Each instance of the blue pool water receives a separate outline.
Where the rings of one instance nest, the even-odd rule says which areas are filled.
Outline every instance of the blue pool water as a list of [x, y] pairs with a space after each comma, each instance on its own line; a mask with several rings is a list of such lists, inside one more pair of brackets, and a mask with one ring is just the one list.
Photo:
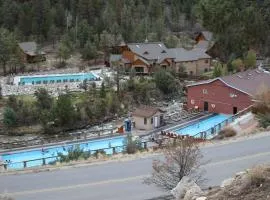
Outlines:
[[[55, 158], [47, 158], [50, 157], [57, 156], [58, 153], [63, 153], [65, 156], [68, 152], [67, 149], [78, 146], [85, 151], [89, 151], [93, 154], [95, 150], [109, 148], [105, 150], [107, 154], [111, 155], [113, 151], [111, 147], [117, 147], [115, 152], [121, 152], [123, 151], [123, 147], [119, 147], [119, 146], [123, 146], [123, 144], [125, 140], [125, 136], [118, 136], [120, 137], [109, 138], [97, 140], [89, 141], [84, 143], [78, 144], [71, 144], [60, 146], [45, 148], [44, 148], [42, 153], [42, 149], [16, 152], [11, 152], [7, 154], [0, 155], [1, 156], [3, 161], [10, 161], [7, 163], [9, 163], [7, 167], [9, 169], [20, 169], [24, 168], [23, 160], [24, 161], [46, 158], [46, 164], [53, 162], [57, 159]], [[37, 161], [33, 161], [27, 162], [27, 167], [30, 167], [41, 166], [43, 161], [41, 160], [35, 160]]]
[[222, 124], [225, 125], [225, 120], [230, 118], [231, 117], [230, 115], [218, 114], [202, 120], [198, 121], [200, 122], [194, 122], [196, 123], [186, 126], [186, 127], [174, 130], [175, 133], [183, 135], [187, 135], [194, 136], [202, 132], [210, 131], [209, 129], [213, 128], [214, 127], [220, 123], [224, 123]]
[[84, 80], [90, 80], [88, 81], [96, 80], [98, 77], [92, 73], [79, 73], [77, 74], [67, 74], [59, 75], [61, 74], [55, 75], [50, 75], [42, 76], [44, 75], [34, 76], [30, 76], [20, 77], [19, 85], [25, 85], [44, 84], [56, 83], [75, 82], [80, 82]]

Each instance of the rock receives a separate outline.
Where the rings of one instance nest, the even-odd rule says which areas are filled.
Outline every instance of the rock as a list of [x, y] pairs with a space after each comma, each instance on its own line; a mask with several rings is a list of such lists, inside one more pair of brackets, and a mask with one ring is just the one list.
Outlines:
[[202, 196], [203, 194], [203, 193], [200, 187], [192, 180], [188, 177], [184, 176], [174, 189], [171, 190], [172, 195], [177, 199], [175, 200], [183, 200], [181, 199], [188, 200], [194, 200], [198, 197]]
[[195, 199], [197, 200], [207, 200], [207, 197], [199, 197], [197, 198]]
[[189, 189], [187, 191], [184, 197], [184, 200], [195, 200], [202, 195], [203, 195], [203, 192], [199, 186], [195, 183], [195, 185], [194, 185]]
[[232, 178], [227, 178], [229, 179], [225, 179], [224, 182], [223, 180], [220, 186], [222, 188], [226, 187], [232, 184], [232, 182], [236, 179]]
[[246, 171], [242, 171], [237, 173], [236, 172], [235, 177], [242, 176], [247, 173]]

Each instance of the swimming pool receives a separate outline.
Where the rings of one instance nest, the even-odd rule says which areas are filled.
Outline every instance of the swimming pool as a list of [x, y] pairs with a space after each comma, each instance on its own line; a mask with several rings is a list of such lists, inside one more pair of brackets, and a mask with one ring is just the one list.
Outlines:
[[60, 83], [77, 82], [81, 82], [85, 80], [91, 81], [96, 80], [98, 80], [100, 77], [93, 73], [89, 72], [90, 73], [84, 73], [64, 74], [57, 74], [43, 75], [23, 76], [18, 76], [14, 78], [14, 84], [17, 85], [30, 85], [49, 84]]
[[[119, 136], [117, 137], [109, 138], [97, 140], [87, 141], [83, 143], [77, 143], [64, 145], [60, 146], [50, 147], [42, 149], [31, 150], [27, 150], [18, 152], [11, 152], [7, 154], [7, 153], [0, 155], [1, 156], [3, 161], [8, 161], [7, 169], [20, 169], [24, 168], [24, 164], [23, 161], [28, 161], [27, 163], [27, 167], [34, 167], [43, 165], [43, 161], [42, 158], [46, 158], [46, 163], [50, 163], [56, 161], [55, 155], [56, 157], [58, 153], [64, 153], [62, 154], [67, 155], [68, 151], [69, 148], [76, 147], [78, 146], [85, 151], [89, 151], [94, 154], [95, 150], [109, 148], [105, 150], [106, 154], [110, 155], [114, 152], [113, 151], [112, 147], [117, 147], [115, 152], [122, 152], [125, 139], [125, 136]], [[55, 157], [53, 158], [47, 158], [49, 157]], [[35, 161], [30, 161], [28, 160], [33, 160]], [[36, 159], [41, 159], [39, 160], [35, 160]]]
[[[208, 131], [210, 132], [211, 130], [211, 128], [213, 128], [217, 125], [221, 123], [224, 123], [221, 125], [225, 125], [225, 120], [229, 119], [231, 116], [232, 115], [217, 114], [208, 118], [195, 122], [192, 124], [185, 127], [173, 130], [173, 132], [174, 132], [181, 135], [198, 136], [198, 137], [201, 135], [198, 135], [199, 133]], [[207, 133], [207, 135], [211, 135], [208, 132]]]

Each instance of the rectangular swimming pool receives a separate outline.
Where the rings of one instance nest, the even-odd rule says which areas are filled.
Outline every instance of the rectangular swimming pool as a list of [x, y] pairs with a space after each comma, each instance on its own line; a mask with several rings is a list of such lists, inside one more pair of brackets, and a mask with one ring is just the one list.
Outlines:
[[221, 123], [223, 123], [224, 126], [225, 124], [225, 120], [229, 119], [231, 116], [232, 115], [217, 114], [208, 118], [197, 121], [192, 124], [185, 127], [173, 130], [173, 132], [174, 132], [181, 135], [186, 135], [193, 136], [197, 135], [202, 132], [210, 131], [210, 129]]
[[55, 74], [43, 75], [23, 76], [18, 76], [14, 78], [14, 84], [17, 85], [30, 85], [49, 84], [59, 83], [76, 82], [81, 82], [85, 80], [90, 81], [100, 80], [100, 77], [93, 73], [89, 72], [90, 73], [84, 73], [64, 74]]
[[[10, 169], [20, 169], [24, 168], [24, 164], [23, 161], [24, 161], [35, 160], [34, 161], [27, 162], [27, 167], [32, 167], [41, 166], [43, 163], [42, 158], [47, 158], [46, 163], [48, 163], [56, 161], [56, 155], [57, 157], [58, 153], [63, 153], [65, 156], [68, 152], [68, 149], [73, 147], [77, 147], [77, 146], [84, 151], [89, 151], [94, 154], [95, 150], [109, 148], [104, 151], [109, 155], [113, 153], [112, 147], [117, 147], [115, 152], [121, 152], [123, 151], [123, 147], [125, 140], [126, 136], [117, 136], [119, 137], [108, 138], [104, 139], [87, 141], [85, 142], [76, 144], [76, 143], [72, 144], [62, 145], [53, 147], [43, 148], [32, 150], [28, 150], [16, 152], [5, 153], [2, 155], [0, 155], [1, 160], [4, 162], [8, 163], [7, 168]], [[49, 157], [55, 157], [55, 158], [48, 158]], [[37, 160], [34, 159], [40, 159], [42, 160]]]

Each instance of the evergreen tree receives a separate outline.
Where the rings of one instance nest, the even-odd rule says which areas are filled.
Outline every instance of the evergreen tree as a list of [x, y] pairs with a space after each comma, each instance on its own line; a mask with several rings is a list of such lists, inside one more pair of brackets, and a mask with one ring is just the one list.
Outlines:
[[16, 123], [16, 115], [15, 111], [11, 108], [10, 107], [6, 107], [4, 111], [4, 112], [3, 116], [4, 114], [3, 122], [5, 126], [10, 127], [14, 126]]
[[75, 119], [76, 113], [74, 108], [72, 104], [71, 98], [69, 94], [60, 94], [58, 98], [56, 103], [55, 112], [55, 116], [56, 124], [60, 126], [72, 126]]

